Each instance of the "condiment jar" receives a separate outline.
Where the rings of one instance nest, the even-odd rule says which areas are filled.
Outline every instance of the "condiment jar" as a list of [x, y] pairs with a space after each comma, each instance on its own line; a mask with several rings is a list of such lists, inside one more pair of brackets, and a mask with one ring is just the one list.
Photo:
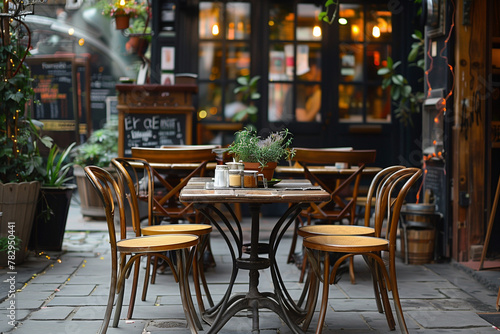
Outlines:
[[238, 169], [230, 169], [229, 172], [229, 187], [241, 188], [243, 183], [243, 172]]
[[266, 180], [263, 175], [264, 174], [259, 174], [258, 171], [246, 170], [244, 170], [244, 187], [247, 188], [254, 188], [258, 187], [258, 178], [261, 177], [264, 183], [265, 188], [267, 188], [267, 184]]
[[228, 167], [229, 166], [223, 165], [216, 165], [215, 173], [214, 178], [214, 187], [217, 188], [221, 188], [228, 187], [229, 180]]

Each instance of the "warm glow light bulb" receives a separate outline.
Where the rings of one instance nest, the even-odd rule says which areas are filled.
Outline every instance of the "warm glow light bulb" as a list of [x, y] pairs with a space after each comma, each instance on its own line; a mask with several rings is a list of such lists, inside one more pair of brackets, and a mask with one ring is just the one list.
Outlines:
[[372, 36], [375, 38], [379, 38], [381, 34], [380, 32], [380, 28], [378, 26], [374, 26], [372, 30]]
[[201, 110], [198, 115], [200, 119], [203, 119], [207, 117], [207, 112], [205, 110]]
[[215, 36], [219, 34], [219, 28], [217, 24], [214, 24], [212, 28], [212, 34]]
[[346, 18], [339, 18], [338, 21], [339, 24], [342, 25], [346, 25], [348, 22]]
[[126, 1], [124, 0], [120, 0], [120, 1], [119, 5], [121, 6], [125, 6]]
[[83, 46], [85, 43], [85, 42], [84, 38], [80, 38], [78, 42], [79, 46]]
[[321, 30], [322, 29], [318, 26], [316, 24], [313, 28], [313, 32], [312, 33], [314, 37], [320, 37], [322, 33]]
[[72, 36], [73, 35], [75, 31], [74, 32], [74, 28], [70, 28], [69, 30], [68, 28], [68, 35]]

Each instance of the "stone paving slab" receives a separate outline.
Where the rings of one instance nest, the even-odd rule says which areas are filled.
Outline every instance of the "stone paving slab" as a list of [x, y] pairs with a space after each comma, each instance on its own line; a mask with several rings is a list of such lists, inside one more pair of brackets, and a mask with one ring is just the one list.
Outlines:
[[[110, 263], [107, 235], [103, 230], [105, 223], [101, 222], [70, 222], [71, 229], [64, 243], [65, 253], [52, 253], [31, 258], [21, 266], [16, 281], [16, 329], [4, 321], [0, 321], [0, 333], [51, 333], [91, 334], [96, 333], [101, 324], [108, 296]], [[407, 324], [411, 333], [496, 333], [489, 323], [477, 316], [476, 312], [494, 312], [497, 290], [487, 288], [467, 272], [451, 264], [405, 265], [398, 259], [397, 272], [401, 298]], [[362, 258], [355, 260], [356, 284], [352, 286], [346, 274], [338, 284], [329, 287], [329, 308], [323, 333], [395, 333], [388, 330], [385, 315], [376, 312], [371, 279]], [[128, 322], [125, 318], [129, 301], [130, 281], [126, 285], [126, 295], [118, 328], [108, 328], [110, 334], [190, 333], [186, 326], [178, 291], [178, 286], [173, 280], [173, 276], [166, 274], [157, 276], [157, 284], [149, 286], [146, 302], [140, 300], [141, 288], [139, 288], [133, 319]], [[214, 232], [212, 244], [217, 266], [205, 271], [214, 300], [219, 300], [225, 291], [232, 263], [225, 242]], [[291, 295], [298, 298], [304, 285], [297, 282], [299, 270], [294, 264], [286, 264], [290, 238], [284, 238], [279, 251], [280, 270]], [[261, 315], [260, 322], [263, 334], [291, 332], [276, 314], [264, 311]], [[251, 319], [248, 312], [241, 312], [222, 329], [219, 333], [250, 333]], [[240, 270], [233, 292], [246, 292], [248, 273]], [[261, 291], [272, 290], [272, 283], [268, 270], [263, 270], [260, 277]], [[7, 319], [9, 302], [4, 292], [0, 300], [0, 317]], [[316, 325], [318, 313], [316, 312], [308, 333], [312, 333]], [[198, 333], [203, 334], [211, 327], [203, 323], [203, 329]], [[4, 291], [7, 283], [2, 280], [0, 292]], [[0, 270], [0, 278], [8, 272]], [[248, 226], [244, 226], [245, 234], [248, 235]], [[263, 228], [267, 234], [268, 226], [263, 224]], [[494, 273], [487, 273], [495, 280]], [[84, 229], [91, 225], [94, 229]]]

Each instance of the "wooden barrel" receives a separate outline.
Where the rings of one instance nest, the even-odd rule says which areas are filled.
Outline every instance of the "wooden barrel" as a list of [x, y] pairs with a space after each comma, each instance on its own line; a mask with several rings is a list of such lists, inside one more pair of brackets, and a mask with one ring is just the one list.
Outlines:
[[408, 251], [408, 260], [409, 264], [424, 264], [432, 262], [434, 254], [435, 234], [435, 229], [407, 229]]

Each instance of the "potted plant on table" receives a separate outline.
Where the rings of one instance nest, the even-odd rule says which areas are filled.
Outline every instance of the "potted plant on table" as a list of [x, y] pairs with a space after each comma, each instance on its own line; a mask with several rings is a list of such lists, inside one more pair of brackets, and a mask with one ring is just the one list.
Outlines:
[[46, 172], [44, 176], [30, 239], [29, 248], [38, 251], [61, 251], [71, 199], [76, 185], [68, 182], [73, 178], [67, 176], [72, 166], [72, 162], [68, 162], [68, 157], [76, 143], [72, 143], [59, 155], [60, 150], [57, 145], [53, 145], [49, 152], [46, 163]]
[[295, 153], [294, 149], [290, 147], [292, 140], [292, 134], [286, 129], [276, 132], [271, 132], [266, 138], [262, 139], [255, 131], [246, 128], [235, 133], [235, 141], [228, 147], [228, 153], [232, 155], [236, 161], [242, 161], [245, 165], [245, 169], [250, 170], [257, 170], [261, 172], [267, 180], [271, 180], [278, 162], [283, 159], [289, 160], [293, 157]]
[[93, 165], [105, 168], [110, 168], [111, 172], [110, 164], [112, 159], [118, 156], [118, 130], [116, 125], [110, 124], [106, 124], [103, 128], [93, 132], [86, 142], [76, 147], [71, 155], [74, 165], [74, 174], [76, 181], [80, 200], [81, 212], [83, 216], [105, 219], [105, 213], [103, 205], [97, 192], [92, 185], [87, 179], [83, 168], [88, 165]]

